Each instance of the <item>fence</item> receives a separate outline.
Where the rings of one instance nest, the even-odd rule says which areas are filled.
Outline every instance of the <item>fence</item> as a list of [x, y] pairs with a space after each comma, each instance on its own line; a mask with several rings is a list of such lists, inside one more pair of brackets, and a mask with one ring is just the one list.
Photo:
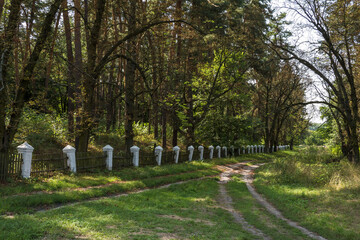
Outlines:
[[[207, 148], [202, 147], [196, 148], [189, 146], [186, 151], [180, 151], [180, 147], [174, 147], [173, 151], [164, 151], [160, 146], [155, 148], [153, 152], [140, 152], [140, 148], [134, 146], [130, 149], [131, 155], [120, 152], [113, 154], [113, 148], [108, 145], [104, 147], [102, 153], [87, 153], [76, 152], [76, 149], [68, 145], [61, 152], [50, 154], [42, 154], [32, 155], [33, 147], [26, 142], [18, 147], [19, 154], [0, 154], [0, 181], [4, 181], [8, 178], [22, 175], [25, 178], [29, 178], [31, 174], [39, 175], [42, 174], [49, 174], [54, 172], [65, 171], [79, 172], [92, 171], [95, 169], [106, 169], [110, 170], [133, 166], [148, 166], [170, 164], [176, 163], [176, 152], [180, 153], [177, 159], [178, 163], [188, 162], [193, 160], [210, 159], [210, 153], [212, 148], [212, 158], [219, 158], [219, 150], [220, 152], [220, 157], [235, 157], [244, 154], [244, 148], [247, 153], [257, 153], [264, 152], [264, 146], [231, 147], [222, 147], [218, 146], [215, 148], [211, 146]], [[290, 146], [276, 146], [275, 150], [284, 150]], [[275, 151], [273, 146], [272, 151]]]
[[157, 164], [155, 157], [154, 152], [142, 152], [140, 155], [139, 161], [139, 165], [142, 166], [158, 165]]
[[67, 156], [62, 152], [57, 152], [59, 153], [47, 154], [37, 154], [32, 156], [31, 173], [38, 174], [48, 174], [52, 173], [56, 171], [62, 171], [66, 170], [67, 166]]
[[100, 153], [80, 152], [76, 152], [76, 167], [77, 171], [82, 172], [89, 171], [87, 170], [101, 169], [105, 169], [106, 165], [106, 157], [107, 157], [105, 153]]
[[9, 153], [10, 154], [0, 153], [0, 181], [2, 182], [7, 180], [7, 178], [20, 176], [21, 170], [21, 165], [22, 161], [21, 154]]
[[118, 169], [120, 168], [133, 166], [132, 157], [124, 152], [118, 152], [113, 154], [113, 167], [114, 169]]

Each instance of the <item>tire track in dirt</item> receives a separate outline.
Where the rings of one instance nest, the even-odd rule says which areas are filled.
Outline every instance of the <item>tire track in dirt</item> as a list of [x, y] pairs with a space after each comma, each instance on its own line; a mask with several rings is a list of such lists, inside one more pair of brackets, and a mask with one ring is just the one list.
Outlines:
[[263, 197], [257, 192], [253, 184], [254, 176], [254, 170], [264, 164], [251, 165], [251, 166], [246, 165], [247, 161], [243, 163], [239, 163], [228, 165], [226, 166], [233, 171], [228, 170], [227, 177], [230, 181], [230, 176], [236, 174], [240, 173], [243, 177], [243, 179], [248, 189], [251, 194], [262, 206], [266, 208], [268, 212], [274, 215], [275, 217], [284, 221], [290, 226], [295, 228], [301, 231], [305, 235], [311, 238], [318, 240], [325, 240], [327, 239], [301, 226], [297, 223], [289, 219], [285, 218], [279, 210], [278, 210]]

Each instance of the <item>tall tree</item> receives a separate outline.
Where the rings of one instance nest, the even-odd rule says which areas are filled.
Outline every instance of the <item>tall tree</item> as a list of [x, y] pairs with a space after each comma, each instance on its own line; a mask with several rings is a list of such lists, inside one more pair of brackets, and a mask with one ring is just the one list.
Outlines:
[[[19, 19], [19, 9], [22, 1], [12, 1], [10, 9], [10, 14], [6, 31], [5, 40], [3, 44], [0, 48], [0, 52], [3, 57], [2, 73], [1, 74], [4, 86], [3, 90], [5, 94], [1, 94], [3, 98], [0, 104], [4, 104], [1, 107], [3, 115], [1, 115], [0, 128], [1, 129], [0, 133], [1, 140], [0, 151], [8, 151], [9, 147], [13, 140], [18, 128], [25, 102], [29, 100], [30, 90], [29, 91], [30, 82], [34, 73], [34, 70], [37, 64], [41, 53], [51, 32], [51, 26], [62, 1], [63, 0], [54, 0], [49, 9], [44, 20], [41, 25], [41, 30], [34, 47], [31, 53], [28, 61], [23, 70], [23, 75], [20, 79], [18, 88], [16, 89], [16, 93], [14, 101], [11, 107], [9, 117], [5, 111], [6, 106], [9, 102], [6, 86], [8, 79], [6, 69], [10, 63], [8, 63], [9, 53], [13, 48], [13, 44], [11, 42], [13, 39]], [[6, 126], [5, 120], [8, 116], [9, 120], [9, 124]]]
[[[308, 0], [294, 0], [295, 10], [299, 15], [303, 17], [320, 38], [320, 41], [312, 43], [312, 47], [317, 50], [312, 52], [324, 57], [322, 62], [319, 57], [314, 58], [310, 53], [307, 54], [299, 49], [289, 48], [282, 44], [273, 44], [277, 48], [280, 56], [285, 59], [289, 56], [305, 66], [315, 73], [322, 81], [326, 87], [328, 94], [323, 101], [317, 101], [323, 103], [335, 109], [339, 112], [344, 124], [344, 128], [346, 133], [346, 147], [343, 152], [349, 160], [360, 163], [358, 130], [359, 122], [359, 115], [357, 85], [354, 73], [354, 54], [356, 51], [356, 42], [353, 41], [357, 33], [352, 24], [354, 14], [358, 14], [359, 5], [355, 1], [345, 0], [334, 1], [316, 0], [312, 1]], [[322, 65], [325, 61], [327, 66]]]

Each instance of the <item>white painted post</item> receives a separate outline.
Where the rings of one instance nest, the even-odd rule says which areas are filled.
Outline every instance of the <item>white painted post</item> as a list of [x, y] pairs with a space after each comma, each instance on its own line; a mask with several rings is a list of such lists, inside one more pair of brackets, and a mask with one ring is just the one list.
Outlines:
[[235, 153], [234, 146], [231, 146], [232, 156], [233, 157], [235, 157]]
[[238, 147], [238, 155], [241, 155], [241, 147], [242, 146]]
[[193, 161], [192, 160], [194, 148], [191, 144], [188, 148], [189, 154], [189, 162]]
[[246, 149], [245, 146], [242, 146], [243, 152], [244, 155], [246, 153]]
[[161, 165], [161, 161], [163, 148], [161, 146], [157, 146], [155, 149], [155, 152], [156, 160], [159, 166]]
[[176, 165], [178, 162], [179, 157], [180, 149], [178, 146], [174, 146], [176, 147], [173, 147], [173, 151], [175, 152], [174, 156], [175, 154], [174, 158]]
[[203, 160], [204, 148], [203, 146], [199, 146], [198, 149], [200, 152], [200, 159], [198, 160]]
[[225, 146], [221, 148], [224, 150], [224, 157], [227, 158], [227, 147]]
[[258, 153], [261, 153], [261, 146], [259, 144], [257, 147]]
[[22, 166], [21, 164], [22, 173], [22, 177], [25, 178], [30, 178], [31, 171], [32, 153], [34, 149], [31, 145], [26, 142], [24, 142], [24, 143], [18, 146], [17, 149], [18, 153], [21, 154], [23, 161]]
[[209, 152], [209, 159], [213, 159], [213, 156], [214, 148], [211, 144], [209, 147], [210, 154]]
[[254, 151], [254, 146], [253, 145], [249, 146], [251, 147], [251, 152], [253, 155]]
[[250, 154], [251, 152], [250, 151], [250, 147], [251, 146], [247, 145], [247, 151], [248, 149], [247, 153]]
[[257, 145], [254, 145], [254, 153], [257, 153]]
[[75, 156], [76, 149], [73, 147], [69, 145], [68, 145], [64, 148], [63, 149], [63, 153], [65, 153], [67, 155], [68, 159], [67, 163], [70, 168], [70, 171], [74, 173], [76, 173], [77, 169], [76, 168], [76, 154]]
[[140, 166], [139, 165], [139, 154], [140, 148], [134, 145], [134, 147], [133, 145], [130, 149], [130, 151], [133, 155], [133, 165], [136, 167]]
[[106, 168], [111, 171], [112, 170], [113, 162], [113, 148], [109, 145], [105, 145], [107, 146], [103, 147], [103, 153], [104, 151], [107, 155], [106, 162]]
[[216, 150], [218, 151], [218, 158], [221, 158], [221, 148], [218, 144], [218, 146], [216, 146]]

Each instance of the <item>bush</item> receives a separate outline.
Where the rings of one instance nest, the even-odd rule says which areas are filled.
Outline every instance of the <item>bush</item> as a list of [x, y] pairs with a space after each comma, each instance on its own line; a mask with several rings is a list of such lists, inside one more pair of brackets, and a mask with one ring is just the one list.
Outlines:
[[300, 154], [283, 159], [276, 159], [273, 164], [268, 167], [273, 176], [273, 181], [277, 183], [298, 184], [309, 186], [326, 186], [337, 189], [341, 188], [360, 187], [360, 170], [359, 166], [353, 164], [344, 159], [339, 162], [335, 162], [331, 161], [335, 156], [330, 153], [328, 149], [312, 147], [308, 147], [300, 151]]
[[26, 108], [23, 113], [19, 126], [17, 134], [15, 136], [13, 147], [17, 146], [25, 141], [26, 141], [35, 148], [34, 152], [39, 151], [45, 151], [42, 149], [47, 149], [47, 151], [51, 151], [55, 149], [60, 149], [67, 144], [67, 120], [65, 117], [53, 115], [53, 114], [40, 113], [30, 108]]

